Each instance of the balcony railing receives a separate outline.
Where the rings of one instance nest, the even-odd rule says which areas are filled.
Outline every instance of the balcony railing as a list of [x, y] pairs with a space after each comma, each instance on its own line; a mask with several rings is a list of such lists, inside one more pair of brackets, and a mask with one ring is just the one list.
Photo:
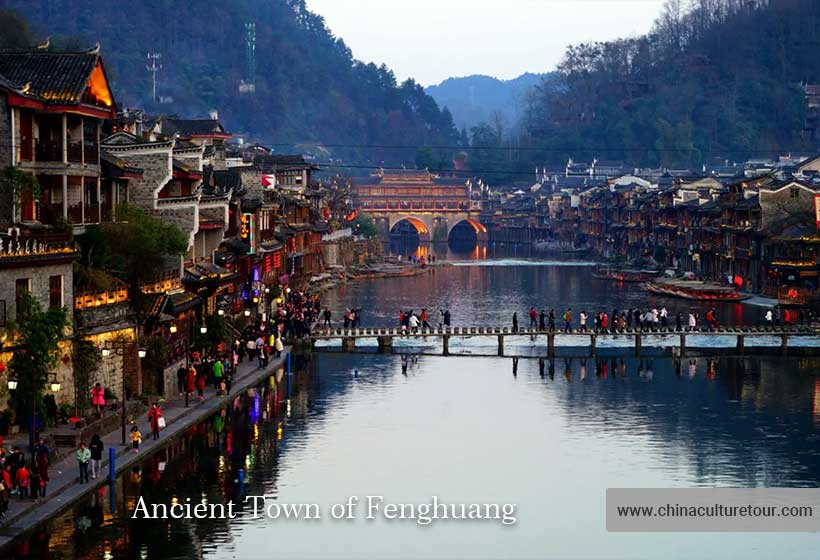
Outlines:
[[83, 155], [83, 146], [81, 142], [70, 142], [67, 147], [67, 153], [68, 161], [74, 163], [81, 163]]
[[95, 204], [93, 205], [87, 205], [85, 209], [84, 220], [84, 224], [93, 224], [100, 223], [100, 218], [99, 207]]
[[76, 204], [68, 207], [68, 219], [69, 223], [74, 224], [83, 224], [83, 209], [82, 204]]
[[83, 145], [84, 157], [84, 162], [87, 164], [99, 164], [99, 146], [95, 143], [86, 143]]
[[60, 142], [54, 142], [50, 141], [36, 140], [35, 149], [35, 157], [37, 161], [50, 162], [63, 162], [62, 143]]

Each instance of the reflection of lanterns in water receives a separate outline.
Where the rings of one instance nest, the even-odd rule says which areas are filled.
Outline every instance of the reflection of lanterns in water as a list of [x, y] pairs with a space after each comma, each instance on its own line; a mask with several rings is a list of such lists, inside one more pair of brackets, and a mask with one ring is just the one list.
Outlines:
[[253, 405], [250, 412], [250, 417], [253, 424], [255, 424], [258, 422], [260, 415], [260, 397], [258, 394], [254, 394]]
[[283, 425], [280, 421], [277, 425], [277, 440], [281, 440], [283, 436]]
[[815, 381], [814, 389], [813, 410], [813, 419], [815, 423], [820, 423], [820, 378]]

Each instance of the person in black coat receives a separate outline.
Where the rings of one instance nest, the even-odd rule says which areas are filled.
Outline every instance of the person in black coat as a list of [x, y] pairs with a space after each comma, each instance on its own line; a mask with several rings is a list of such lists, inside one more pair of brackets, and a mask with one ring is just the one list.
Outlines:
[[101, 463], [104, 446], [99, 434], [94, 434], [89, 445], [90, 453], [91, 451], [91, 478], [96, 479], [101, 469]]

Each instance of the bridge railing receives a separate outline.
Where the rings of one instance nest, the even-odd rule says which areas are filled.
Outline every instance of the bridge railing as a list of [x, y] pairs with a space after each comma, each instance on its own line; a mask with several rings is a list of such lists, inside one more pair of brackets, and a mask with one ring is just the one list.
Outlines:
[[520, 328], [515, 331], [508, 327], [482, 327], [470, 326], [454, 327], [405, 329], [398, 327], [316, 328], [311, 335], [315, 338], [369, 337], [379, 336], [443, 336], [504, 335], [514, 336], [543, 335], [605, 336], [622, 335], [719, 335], [729, 336], [741, 334], [750, 335], [787, 334], [819, 335], [820, 331], [817, 326], [801, 325], [777, 326], [735, 326], [719, 327], [711, 331], [700, 328], [686, 328], [679, 330], [673, 327], [650, 329], [639, 329], [633, 328], [601, 330], [596, 331], [592, 329], [583, 330], [576, 328], [567, 332], [563, 329], [543, 330], [528, 328]]

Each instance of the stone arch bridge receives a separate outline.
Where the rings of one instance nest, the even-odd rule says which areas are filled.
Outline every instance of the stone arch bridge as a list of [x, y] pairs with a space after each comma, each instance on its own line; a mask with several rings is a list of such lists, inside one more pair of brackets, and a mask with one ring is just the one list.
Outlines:
[[[410, 211], [372, 211], [368, 214], [374, 219], [379, 235], [388, 236], [395, 226], [404, 220], [414, 227], [422, 241], [441, 240], [449, 240], [453, 229], [461, 224], [466, 224], [473, 228], [478, 241], [487, 241], [487, 229], [479, 220], [479, 213], [470, 211], [448, 212], [429, 212], [408, 210]], [[446, 232], [446, 239], [434, 239], [435, 236]]]

